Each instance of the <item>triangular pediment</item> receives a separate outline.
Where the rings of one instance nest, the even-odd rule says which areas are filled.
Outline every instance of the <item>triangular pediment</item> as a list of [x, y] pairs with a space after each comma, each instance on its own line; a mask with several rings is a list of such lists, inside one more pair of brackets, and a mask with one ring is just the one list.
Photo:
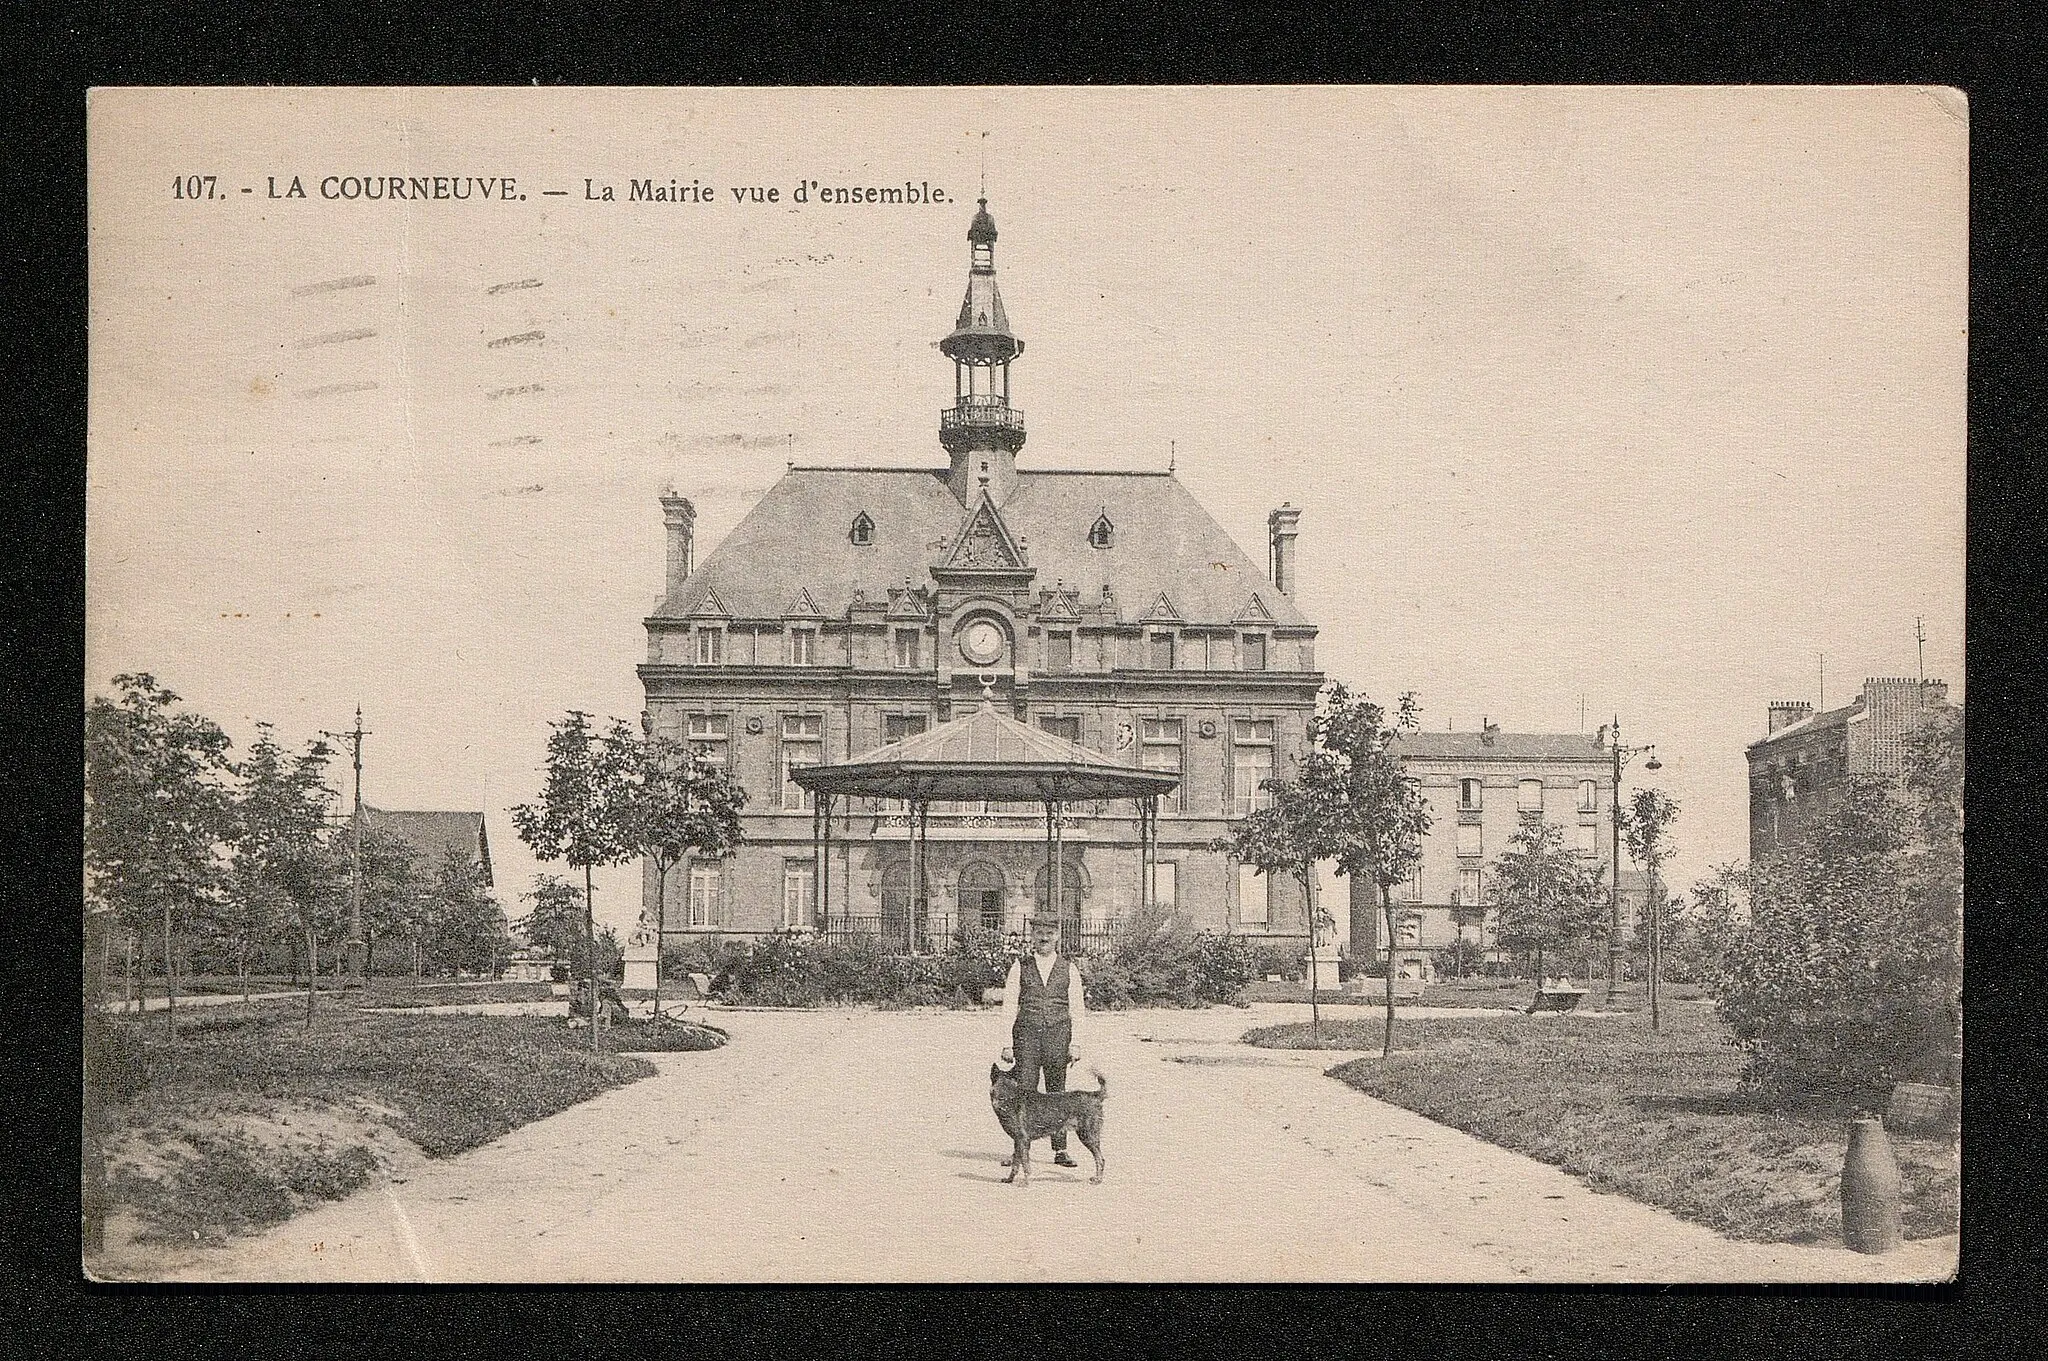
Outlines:
[[984, 570], [1019, 570], [1026, 566], [1022, 549], [1009, 530], [988, 494], [986, 490], [963, 525], [942, 566], [951, 569]]
[[818, 617], [822, 614], [807, 587], [801, 588], [797, 595], [785, 609], [785, 617]]
[[690, 617], [713, 617], [730, 618], [731, 614], [719, 596], [715, 587], [707, 586], [704, 595], [689, 613]]
[[928, 618], [928, 610], [922, 597], [909, 586], [890, 588], [887, 618], [893, 620], [897, 619], [923, 621]]
[[1165, 591], [1161, 591], [1155, 598], [1150, 607], [1141, 618], [1146, 621], [1183, 622], [1183, 617]]
[[1038, 612], [1039, 619], [1058, 622], [1077, 621], [1080, 617], [1078, 597], [1075, 592], [1062, 589], [1043, 591]]
[[1270, 623], [1274, 618], [1258, 593], [1254, 592], [1238, 613], [1236, 622], [1253, 623]]

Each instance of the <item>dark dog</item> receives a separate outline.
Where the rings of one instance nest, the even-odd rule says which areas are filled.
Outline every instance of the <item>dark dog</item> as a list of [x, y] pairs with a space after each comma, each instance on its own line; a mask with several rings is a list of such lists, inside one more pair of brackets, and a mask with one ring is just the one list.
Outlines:
[[995, 1116], [1014, 1144], [1010, 1175], [1003, 1180], [1027, 1186], [1030, 1176], [1030, 1142], [1063, 1130], [1074, 1132], [1094, 1159], [1093, 1184], [1103, 1181], [1105, 1163], [1101, 1148], [1107, 1080], [1100, 1072], [1095, 1072], [1098, 1090], [1043, 1093], [1028, 1089], [1014, 1074], [992, 1064], [990, 1097]]

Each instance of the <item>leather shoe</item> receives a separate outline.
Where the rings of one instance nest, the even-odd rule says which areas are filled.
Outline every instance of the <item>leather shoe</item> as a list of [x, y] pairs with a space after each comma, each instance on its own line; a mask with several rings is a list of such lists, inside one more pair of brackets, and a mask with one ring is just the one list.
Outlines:
[[1077, 1162], [1064, 1150], [1059, 1150], [1054, 1153], [1053, 1161], [1054, 1165], [1062, 1167], [1073, 1168], [1078, 1166]]

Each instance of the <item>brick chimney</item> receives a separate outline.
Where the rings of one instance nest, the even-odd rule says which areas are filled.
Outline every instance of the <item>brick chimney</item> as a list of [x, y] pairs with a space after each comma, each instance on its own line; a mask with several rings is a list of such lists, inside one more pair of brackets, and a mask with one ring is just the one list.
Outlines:
[[1800, 701], [1777, 701], [1770, 704], [1767, 711], [1767, 736], [1775, 734], [1781, 730], [1805, 719], [1814, 713], [1813, 703]]
[[666, 591], [672, 595], [680, 588], [693, 569], [693, 557], [695, 512], [693, 503], [670, 490], [661, 497], [667, 541]]
[[1284, 502], [1282, 507], [1272, 511], [1268, 518], [1270, 550], [1269, 569], [1274, 585], [1282, 594], [1291, 596], [1295, 589], [1295, 540], [1298, 534], [1297, 527], [1301, 512]]

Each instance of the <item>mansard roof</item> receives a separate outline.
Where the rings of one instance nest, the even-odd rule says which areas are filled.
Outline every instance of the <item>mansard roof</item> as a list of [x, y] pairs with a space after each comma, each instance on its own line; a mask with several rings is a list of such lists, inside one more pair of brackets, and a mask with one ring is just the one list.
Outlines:
[[[858, 586], [873, 600], [909, 581], [922, 587], [955, 547], [968, 513], [948, 488], [946, 469], [794, 468], [784, 473], [732, 532], [655, 611], [656, 617], [687, 618], [712, 594], [735, 619], [781, 619], [788, 602], [806, 587], [825, 616], [843, 617]], [[1249, 595], [1256, 590], [1279, 627], [1307, 625], [1291, 598], [1272, 588], [1264, 573], [1174, 476], [1166, 473], [1019, 471], [1014, 490], [998, 508], [1003, 526], [1020, 542], [1037, 590], [1058, 583], [1087, 603], [1098, 601], [1106, 584], [1125, 610], [1146, 610], [1164, 592], [1189, 625], [1227, 625], [1240, 620]], [[875, 522], [872, 544], [857, 547], [835, 529], [864, 509]], [[1099, 549], [1088, 544], [1088, 531], [1105, 511], [1118, 526], [1112, 547]]]
[[1554, 761], [1610, 761], [1612, 753], [1595, 734], [1519, 733], [1494, 729], [1489, 732], [1411, 732], [1398, 734], [1389, 748], [1397, 756], [1408, 759], [1431, 760], [1531, 762]]

